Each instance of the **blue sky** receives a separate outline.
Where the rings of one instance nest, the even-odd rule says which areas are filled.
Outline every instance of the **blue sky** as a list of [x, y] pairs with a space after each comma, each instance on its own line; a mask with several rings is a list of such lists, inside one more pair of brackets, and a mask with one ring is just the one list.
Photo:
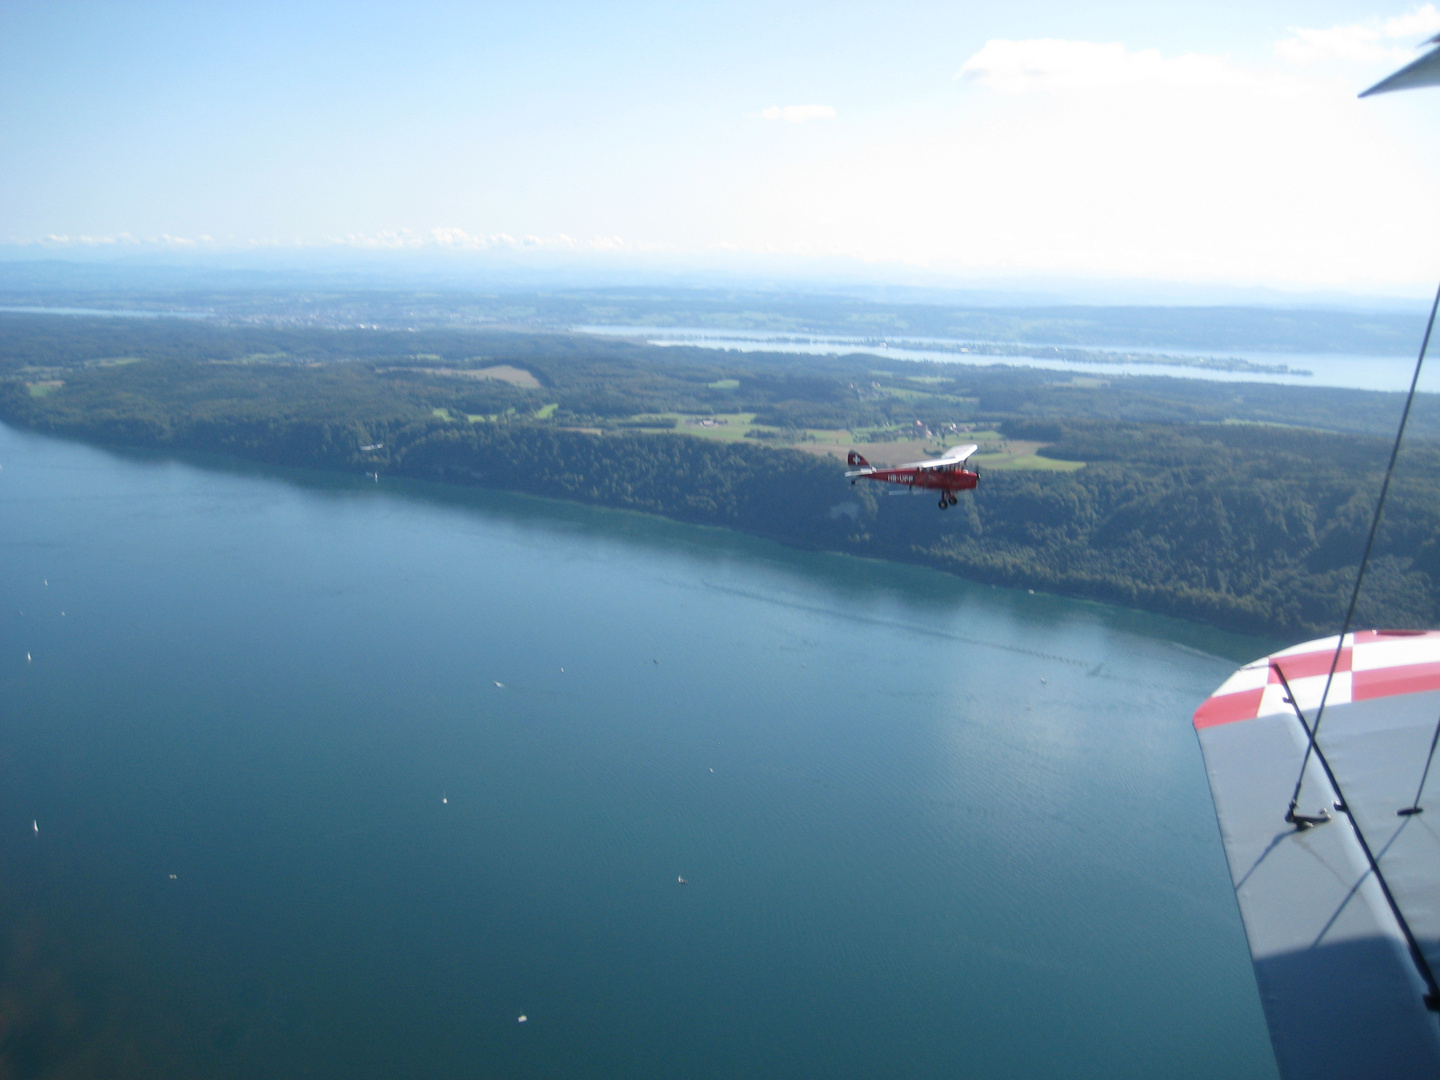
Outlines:
[[646, 4], [0, 4], [0, 243], [47, 251], [235, 250], [432, 251], [471, 256], [530, 251], [616, 262], [794, 264], [921, 280], [983, 282], [1041, 277], [1131, 279], [1417, 294], [1439, 276], [1440, 89], [1356, 102], [1354, 93], [1414, 56], [1417, 43], [1440, 28], [1431, 4], [1257, 3]]

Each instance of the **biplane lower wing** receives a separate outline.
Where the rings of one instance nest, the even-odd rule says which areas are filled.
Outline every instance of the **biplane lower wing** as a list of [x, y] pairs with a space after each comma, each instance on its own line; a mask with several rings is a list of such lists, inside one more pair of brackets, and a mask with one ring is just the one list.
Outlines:
[[[1321, 755], [1310, 754], [1295, 814], [1319, 821], [1301, 829], [1285, 819], [1309, 739], [1303, 723], [1312, 726], [1338, 644], [1334, 637], [1297, 646], [1244, 666], [1199, 708], [1194, 719], [1277, 1062], [1285, 1079], [1440, 1077], [1440, 1014], [1427, 1007], [1423, 965], [1440, 972], [1440, 776], [1434, 776], [1436, 798], [1428, 810], [1422, 794], [1419, 813], [1397, 813], [1413, 806], [1440, 715], [1440, 633], [1366, 631], [1346, 636], [1316, 741]], [[1300, 712], [1286, 698], [1287, 681]], [[1380, 870], [1373, 873], [1365, 844]]]

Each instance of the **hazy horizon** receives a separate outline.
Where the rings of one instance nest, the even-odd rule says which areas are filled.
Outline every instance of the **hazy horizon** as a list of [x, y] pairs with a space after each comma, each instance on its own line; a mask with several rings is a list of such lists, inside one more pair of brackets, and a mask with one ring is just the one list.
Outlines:
[[800, 281], [1085, 296], [1424, 297], [1440, 269], [1426, 237], [1440, 227], [1432, 92], [1356, 101], [1357, 92], [1406, 62], [1440, 23], [1434, 3], [1367, 5], [1352, 0], [1183, 3], [1160, 10], [1128, 0], [1095, 10], [1032, 0], [1022, 5], [736, 5], [694, 11], [641, 2], [609, 6], [271, 5], [209, 10], [160, 3], [13, 5], [0, 9], [0, 222], [0, 259], [79, 258], [101, 254], [232, 260], [428, 259], [455, 275], [550, 274], [566, 278]]
[[711, 260], [533, 256], [524, 253], [464, 254], [426, 252], [380, 253], [314, 250], [226, 252], [193, 252], [104, 250], [68, 252], [0, 245], [0, 294], [47, 290], [65, 294], [116, 289], [136, 294], [230, 288], [259, 291], [299, 290], [319, 288], [360, 291], [440, 290], [449, 293], [541, 293], [627, 289], [855, 297], [880, 302], [967, 307], [1118, 306], [1290, 308], [1423, 312], [1434, 292], [1423, 288], [1369, 292], [1195, 282], [1052, 275], [962, 276], [900, 271], [840, 260], [758, 259]]

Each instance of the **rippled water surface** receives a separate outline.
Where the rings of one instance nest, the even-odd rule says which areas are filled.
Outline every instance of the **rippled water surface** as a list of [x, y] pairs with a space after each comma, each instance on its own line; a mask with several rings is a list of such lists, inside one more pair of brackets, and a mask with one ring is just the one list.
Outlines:
[[367, 1077], [1273, 1077], [1274, 1068], [1189, 713], [1235, 664], [1269, 646], [1095, 605], [973, 585], [923, 570], [796, 552], [733, 534], [538, 499], [110, 452], [0, 429], [0, 1052], [13, 1075]]

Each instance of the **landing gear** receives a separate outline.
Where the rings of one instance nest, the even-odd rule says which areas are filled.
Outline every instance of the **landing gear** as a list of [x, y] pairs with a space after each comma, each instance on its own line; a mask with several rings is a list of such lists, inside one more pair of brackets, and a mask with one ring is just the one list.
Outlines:
[[949, 503], [952, 507], [958, 503], [958, 496], [954, 492], [950, 492], [948, 498]]
[[938, 504], [940, 509], [943, 510], [947, 509], [950, 504], [946, 494], [942, 493]]

